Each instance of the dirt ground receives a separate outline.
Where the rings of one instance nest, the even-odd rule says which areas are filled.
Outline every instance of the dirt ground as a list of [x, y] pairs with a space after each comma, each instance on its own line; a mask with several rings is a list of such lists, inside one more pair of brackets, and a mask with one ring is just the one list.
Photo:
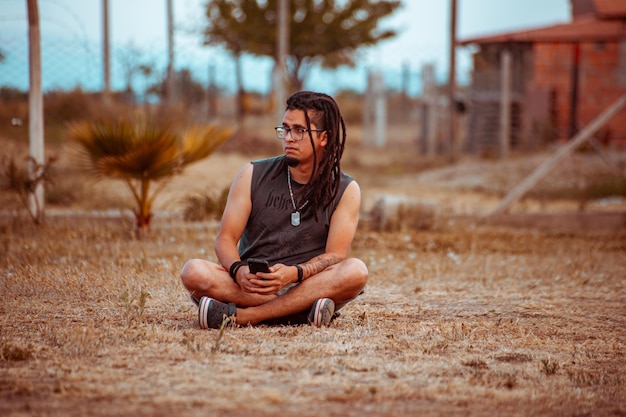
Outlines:
[[[505, 190], [524, 176], [547, 155], [514, 158], [507, 162], [472, 159], [427, 170], [396, 155], [384, 163], [373, 151], [346, 156], [346, 169], [358, 179], [363, 191], [363, 219], [381, 193], [402, 194], [435, 202], [440, 221], [427, 230], [374, 231], [362, 222], [351, 254], [364, 260], [371, 271], [365, 294], [346, 307], [330, 327], [241, 327], [200, 331], [196, 311], [177, 278], [184, 261], [194, 256], [215, 260], [213, 239], [218, 226], [217, 221], [187, 222], [179, 215], [185, 194], [225, 188], [249, 156], [220, 153], [197, 165], [172, 182], [159, 202], [150, 235], [140, 240], [132, 238], [130, 217], [114, 213], [127, 197], [126, 190], [114, 182], [89, 183], [75, 176], [66, 188], [85, 186], [85, 196], [62, 207], [51, 207], [46, 223], [38, 228], [6, 203], [0, 222], [0, 416], [115, 416], [130, 415], [301, 416], [622, 416], [626, 415], [626, 280], [626, 228], [622, 227], [592, 230], [497, 226], [450, 219], [483, 214], [494, 208]], [[546, 189], [560, 181], [581, 181], [606, 167], [593, 156], [575, 155], [541, 186]], [[528, 199], [513, 207], [515, 213], [577, 213], [580, 201]], [[585, 202], [585, 211], [625, 212], [621, 198]]]

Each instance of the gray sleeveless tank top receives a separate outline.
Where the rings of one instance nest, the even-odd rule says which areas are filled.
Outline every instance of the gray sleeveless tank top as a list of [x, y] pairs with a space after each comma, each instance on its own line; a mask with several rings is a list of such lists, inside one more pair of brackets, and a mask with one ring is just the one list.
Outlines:
[[[267, 259], [270, 264], [280, 263], [291, 265], [305, 262], [325, 252], [331, 217], [349, 183], [354, 180], [342, 172], [339, 190], [335, 199], [328, 207], [318, 209], [318, 220], [316, 223], [313, 206], [311, 201], [300, 211], [301, 223], [298, 227], [291, 224], [291, 214], [294, 210], [288, 187], [287, 167], [284, 155], [252, 162], [253, 168], [251, 187], [252, 210], [247, 224], [239, 243], [239, 252], [242, 260], [253, 258]], [[296, 204], [299, 209], [303, 202], [296, 192], [304, 186], [291, 180]]]

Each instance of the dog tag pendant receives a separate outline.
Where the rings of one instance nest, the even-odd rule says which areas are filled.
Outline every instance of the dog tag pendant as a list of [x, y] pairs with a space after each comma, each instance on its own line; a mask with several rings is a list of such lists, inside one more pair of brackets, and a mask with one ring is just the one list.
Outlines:
[[291, 213], [291, 225], [295, 227], [300, 225], [300, 215], [299, 211], [294, 211], [296, 212]]

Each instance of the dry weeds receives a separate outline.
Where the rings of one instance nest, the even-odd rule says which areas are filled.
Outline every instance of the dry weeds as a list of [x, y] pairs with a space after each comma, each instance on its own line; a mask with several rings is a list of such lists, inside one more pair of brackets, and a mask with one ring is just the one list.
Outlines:
[[[371, 271], [366, 293], [347, 307], [330, 328], [294, 327], [228, 327], [220, 338], [218, 331], [200, 331], [195, 309], [179, 282], [178, 271], [189, 257], [215, 258], [212, 242], [218, 225], [214, 222], [189, 223], [176, 216], [155, 218], [150, 237], [135, 241], [129, 232], [132, 219], [82, 215], [49, 217], [45, 225], [34, 227], [25, 216], [6, 215], [0, 218], [0, 416], [42, 415], [59, 416], [103, 415], [358, 416], [461, 415], [465, 416], [590, 415], [626, 415], [625, 347], [626, 337], [626, 231], [568, 232], [442, 225], [433, 230], [380, 233], [361, 228], [352, 254], [365, 260]], [[467, 192], [446, 196], [439, 188], [433, 197], [458, 203], [461, 213], [468, 208]], [[381, 175], [362, 182], [364, 189], [385, 189]], [[232, 173], [213, 180], [220, 189]], [[410, 190], [420, 193], [427, 190], [422, 182]], [[410, 188], [404, 176], [396, 186]], [[106, 202], [106, 186], [97, 198]], [[492, 197], [481, 200], [482, 206], [492, 204]], [[229, 170], [240, 167], [228, 158]], [[173, 195], [181, 192], [180, 183], [175, 183]]]
[[175, 219], [157, 222], [149, 240], [131, 240], [126, 221], [89, 218], [55, 218], [39, 229], [24, 221], [2, 222], [2, 270], [0, 338], [0, 415], [207, 415], [368, 415], [623, 415], [626, 411], [624, 380], [625, 268], [626, 236], [623, 232], [588, 234], [558, 234], [486, 228], [383, 234], [362, 230], [353, 251], [367, 262], [372, 273], [366, 293], [343, 311], [331, 327], [319, 330], [308, 326], [227, 328], [216, 351], [218, 332], [198, 330], [195, 310], [176, 278], [181, 264], [190, 256], [214, 257], [211, 243], [216, 223], [185, 223]]

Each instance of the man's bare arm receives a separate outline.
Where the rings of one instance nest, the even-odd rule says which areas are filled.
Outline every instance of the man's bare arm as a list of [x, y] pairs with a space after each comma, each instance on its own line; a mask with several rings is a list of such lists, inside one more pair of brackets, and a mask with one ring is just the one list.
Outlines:
[[246, 164], [240, 171], [233, 181], [222, 218], [220, 229], [216, 238], [215, 247], [216, 253], [221, 264], [228, 269], [233, 262], [239, 260], [239, 254], [237, 248], [237, 244], [248, 220], [251, 211], [250, 188], [252, 173], [253, 168], [251, 164]]
[[359, 218], [360, 198], [360, 189], [357, 183], [353, 181], [348, 186], [344, 193], [340, 202], [331, 219], [330, 229], [325, 253], [315, 257], [299, 266], [303, 269], [303, 279], [306, 279], [319, 273], [331, 266], [339, 263], [347, 258], [356, 230]]
[[303, 271], [303, 279], [306, 279], [319, 273], [331, 266], [339, 263], [345, 259], [334, 254], [323, 254], [316, 257], [305, 263], [300, 265]]

